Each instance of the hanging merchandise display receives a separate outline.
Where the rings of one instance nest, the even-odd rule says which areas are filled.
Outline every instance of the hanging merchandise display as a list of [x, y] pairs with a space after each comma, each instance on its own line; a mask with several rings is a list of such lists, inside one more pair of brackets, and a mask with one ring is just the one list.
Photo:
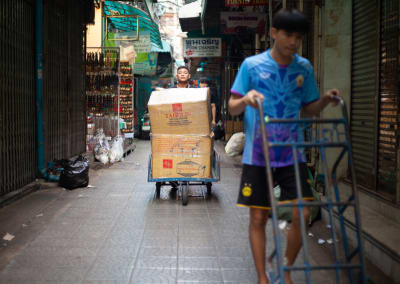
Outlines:
[[132, 68], [129, 61], [120, 61], [120, 79], [121, 77], [120, 84], [120, 118], [124, 120], [123, 127], [121, 127], [121, 132], [124, 133], [125, 138], [133, 138], [134, 132], [134, 84]]
[[120, 134], [120, 98], [120, 53], [119, 48], [88, 47], [86, 55], [86, 85], [87, 129], [87, 140], [88, 150], [92, 151], [94, 146], [92, 142], [97, 129], [103, 129], [104, 133], [108, 140]]

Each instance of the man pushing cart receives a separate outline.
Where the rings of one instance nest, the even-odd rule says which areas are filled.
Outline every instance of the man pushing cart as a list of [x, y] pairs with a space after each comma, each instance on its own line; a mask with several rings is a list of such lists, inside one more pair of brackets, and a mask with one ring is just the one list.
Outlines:
[[[149, 161], [148, 182], [156, 182], [156, 192], [159, 197], [162, 185], [170, 185], [178, 189], [179, 196], [181, 196], [183, 205], [188, 204], [189, 185], [205, 185], [207, 189], [207, 195], [211, 193], [212, 182], [219, 181], [219, 160], [213, 149], [213, 139], [211, 133], [211, 112], [209, 92], [207, 88], [187, 88], [181, 87], [154, 91], [149, 100], [148, 107], [150, 115], [152, 134], [151, 133], [152, 153]], [[182, 68], [178, 71], [187, 72], [187, 68]]]
[[[271, 33], [274, 43], [273, 47], [265, 52], [248, 58], [242, 63], [231, 90], [229, 109], [232, 116], [244, 112], [244, 122], [246, 138], [243, 156], [243, 169], [237, 205], [249, 207], [250, 213], [249, 236], [259, 284], [274, 283], [289, 284], [293, 283], [291, 276], [292, 270], [304, 270], [307, 283], [311, 283], [310, 271], [318, 269], [336, 269], [336, 282], [342, 283], [340, 270], [346, 270], [348, 279], [352, 284], [357, 278], [360, 284], [365, 282], [357, 197], [354, 191], [349, 200], [342, 203], [333, 174], [335, 203], [328, 196], [328, 203], [315, 202], [310, 186], [307, 182], [307, 167], [303, 149], [309, 147], [319, 147], [323, 160], [325, 147], [338, 147], [343, 149], [334, 168], [347, 152], [351, 163], [351, 148], [348, 135], [346, 111], [338, 89], [331, 89], [321, 97], [317, 88], [312, 67], [308, 60], [297, 55], [303, 36], [308, 30], [308, 21], [299, 11], [282, 9], [273, 18]], [[345, 258], [342, 262], [338, 255], [338, 245], [334, 242], [334, 265], [312, 266], [308, 257], [306, 237], [306, 222], [309, 216], [309, 205], [327, 205], [331, 219], [332, 235], [334, 239], [334, 225], [332, 220], [333, 208], [337, 209], [341, 226]], [[286, 253], [281, 252], [280, 236], [276, 212], [279, 206], [291, 207], [292, 223], [288, 232]], [[343, 222], [343, 212], [349, 207], [353, 207], [356, 212], [358, 245], [354, 250], [350, 251]], [[308, 116], [316, 116], [329, 104], [336, 106], [340, 102], [342, 106], [344, 118], [337, 120], [299, 119], [301, 110]], [[275, 247], [268, 264], [271, 273], [266, 273], [266, 238], [265, 227], [272, 209]], [[300, 266], [293, 265], [302, 246], [304, 247], [304, 265]], [[281, 187], [279, 203], [275, 201], [273, 192], [274, 181]], [[350, 263], [355, 256], [358, 256], [358, 264]], [[326, 131], [314, 131], [322, 127], [331, 127]], [[313, 128], [313, 123], [322, 124], [317, 128]], [[273, 268], [276, 259], [276, 274]], [[325, 185], [330, 186], [327, 179]], [[337, 125], [342, 125], [341, 131]], [[358, 276], [353, 275], [357, 270]]]

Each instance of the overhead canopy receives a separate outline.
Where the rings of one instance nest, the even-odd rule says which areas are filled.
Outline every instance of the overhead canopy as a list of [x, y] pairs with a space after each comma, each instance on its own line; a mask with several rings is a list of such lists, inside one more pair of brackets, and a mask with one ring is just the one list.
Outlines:
[[151, 47], [151, 52], [169, 53], [171, 53], [171, 47], [169, 43], [167, 41], [163, 40], [162, 41], [162, 48], [160, 48], [157, 46], [153, 44], [151, 44], [150, 49]]
[[104, 11], [105, 15], [110, 16], [137, 16], [139, 21], [133, 17], [114, 17], [108, 18], [108, 32], [128, 32], [140, 30], [149, 31], [150, 33], [150, 39], [151, 43], [157, 46], [161, 49], [163, 48], [158, 26], [151, 18], [147, 13], [140, 9], [131, 6], [127, 4], [122, 4], [118, 2], [110, 1], [104, 1]]
[[192, 2], [181, 7], [179, 11], [179, 19], [182, 30], [183, 31], [185, 31], [200, 30], [202, 26], [202, 16], [204, 12], [205, 2], [204, 0], [196, 0]]

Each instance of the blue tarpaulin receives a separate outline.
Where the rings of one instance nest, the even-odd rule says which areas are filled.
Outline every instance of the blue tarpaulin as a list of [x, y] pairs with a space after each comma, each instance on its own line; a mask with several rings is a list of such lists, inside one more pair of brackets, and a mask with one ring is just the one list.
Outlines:
[[127, 4], [122, 4], [117, 2], [111, 1], [104, 1], [104, 11], [105, 15], [110, 16], [121, 16], [125, 15], [130, 16], [138, 16], [139, 20], [139, 27], [137, 27], [137, 19], [130, 17], [114, 17], [108, 18], [108, 32], [126, 32], [135, 31], [139, 30], [150, 31], [150, 37], [151, 45], [153, 45], [160, 49], [163, 49], [163, 45], [159, 31], [158, 25], [154, 22], [148, 14], [142, 10], [131, 6]]
[[167, 41], [163, 40], [162, 41], [162, 48], [160, 48], [156, 45], [152, 43], [151, 44], [150, 49], [151, 47], [151, 52], [158, 52], [165, 53], [169, 53], [171, 52], [171, 48], [169, 43]]

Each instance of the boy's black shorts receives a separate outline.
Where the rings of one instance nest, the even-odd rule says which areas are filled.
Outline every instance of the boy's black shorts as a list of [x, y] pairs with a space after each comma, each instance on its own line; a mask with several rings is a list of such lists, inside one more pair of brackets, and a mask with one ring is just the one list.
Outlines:
[[[250, 207], [264, 209], [270, 209], [270, 197], [266, 179], [266, 174], [265, 167], [249, 165], [244, 164], [243, 167], [241, 182], [237, 204], [239, 206]], [[295, 173], [294, 166], [285, 166], [287, 167], [272, 168], [273, 179], [275, 183], [279, 185], [281, 189], [281, 194], [278, 202], [289, 202], [297, 200], [297, 194]], [[299, 166], [301, 180], [303, 199], [306, 200], [312, 200], [314, 199], [309, 182], [307, 182], [307, 165], [304, 163], [300, 163]]]

